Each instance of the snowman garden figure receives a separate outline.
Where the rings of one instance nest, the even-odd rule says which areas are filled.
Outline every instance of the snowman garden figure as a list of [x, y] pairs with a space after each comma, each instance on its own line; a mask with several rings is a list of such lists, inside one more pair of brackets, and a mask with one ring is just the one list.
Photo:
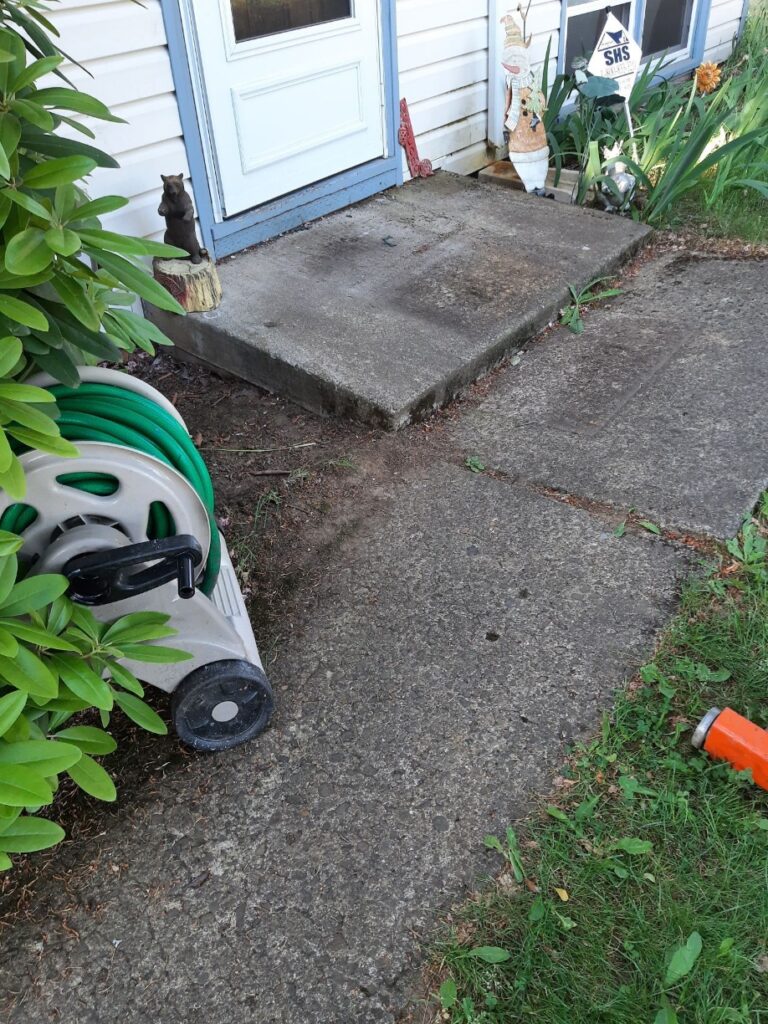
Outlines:
[[525, 39], [525, 16], [522, 29], [513, 15], [509, 12], [501, 21], [505, 30], [505, 39], [501, 62], [505, 72], [506, 95], [504, 118], [505, 137], [508, 141], [509, 157], [526, 190], [541, 196], [552, 196], [544, 190], [549, 162], [549, 148], [542, 118], [545, 108], [545, 96], [536, 88], [528, 51], [532, 38]]

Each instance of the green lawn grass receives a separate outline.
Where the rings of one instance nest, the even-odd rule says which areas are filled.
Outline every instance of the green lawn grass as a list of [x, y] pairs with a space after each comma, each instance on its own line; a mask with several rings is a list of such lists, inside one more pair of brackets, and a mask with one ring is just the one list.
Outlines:
[[756, 518], [713, 568], [691, 583], [654, 659], [618, 701], [594, 742], [575, 750], [566, 772], [572, 784], [558, 790], [550, 807], [498, 842], [508, 866], [501, 876], [455, 914], [433, 950], [432, 966], [442, 995], [434, 997], [444, 1020], [457, 1024], [506, 1024], [530, 1020], [542, 1024], [757, 1024], [768, 1021], [768, 795], [725, 764], [717, 764], [690, 746], [691, 728], [711, 705], [728, 706], [760, 723], [768, 723], [768, 571], [765, 548], [766, 518]]
[[727, 191], [708, 209], [706, 205], [703, 189], [699, 188], [682, 198], [676, 207], [670, 226], [691, 228], [698, 233], [710, 237], [740, 239], [746, 242], [768, 245], [768, 201], [755, 190], [736, 188]]

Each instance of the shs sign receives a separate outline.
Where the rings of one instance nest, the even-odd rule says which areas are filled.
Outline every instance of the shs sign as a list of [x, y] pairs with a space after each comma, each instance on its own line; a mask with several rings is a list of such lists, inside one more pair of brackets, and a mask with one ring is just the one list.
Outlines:
[[631, 36], [615, 15], [608, 14], [596, 48], [588, 64], [588, 71], [593, 75], [616, 80], [617, 92], [626, 99], [631, 92], [642, 56], [642, 48]]

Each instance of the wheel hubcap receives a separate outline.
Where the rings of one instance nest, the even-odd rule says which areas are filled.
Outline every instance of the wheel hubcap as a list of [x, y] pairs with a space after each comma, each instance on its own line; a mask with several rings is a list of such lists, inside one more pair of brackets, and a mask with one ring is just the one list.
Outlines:
[[235, 718], [239, 712], [239, 707], [234, 701], [222, 701], [214, 706], [211, 712], [212, 719], [217, 722], [228, 722]]

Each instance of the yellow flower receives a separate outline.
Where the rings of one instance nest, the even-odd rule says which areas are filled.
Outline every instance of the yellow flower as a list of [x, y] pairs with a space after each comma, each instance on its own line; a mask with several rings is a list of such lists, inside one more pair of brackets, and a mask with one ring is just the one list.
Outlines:
[[717, 64], [710, 62], [703, 62], [697, 69], [695, 74], [696, 84], [698, 91], [704, 94], [710, 93], [719, 85], [721, 77], [721, 71]]

